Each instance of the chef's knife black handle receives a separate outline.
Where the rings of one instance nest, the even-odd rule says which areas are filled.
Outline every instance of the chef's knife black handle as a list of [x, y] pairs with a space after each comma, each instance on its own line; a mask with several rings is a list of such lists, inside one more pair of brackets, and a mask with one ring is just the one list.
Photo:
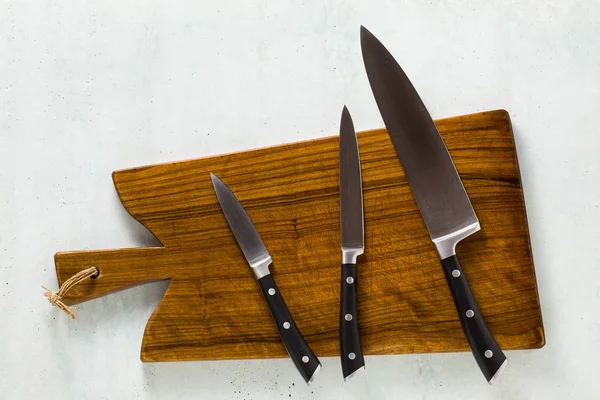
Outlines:
[[356, 265], [357, 264], [343, 264], [342, 267], [340, 313], [340, 355], [344, 380], [356, 371], [365, 366], [360, 340], [357, 313]]
[[454, 255], [441, 261], [448, 284], [453, 297], [458, 314], [464, 331], [473, 354], [479, 366], [487, 381], [491, 383], [492, 379], [507, 360], [491, 334], [479, 310], [462, 269], [456, 256]]
[[311, 383], [315, 375], [321, 364], [306, 342], [297, 327], [271, 275], [269, 274], [257, 280], [268, 304], [273, 318], [281, 337], [283, 343], [290, 357], [306, 382]]

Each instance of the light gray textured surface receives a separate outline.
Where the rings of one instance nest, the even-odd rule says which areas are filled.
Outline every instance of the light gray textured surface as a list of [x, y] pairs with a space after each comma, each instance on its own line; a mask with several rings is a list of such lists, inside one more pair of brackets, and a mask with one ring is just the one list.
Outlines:
[[[598, 117], [600, 106], [600, 4], [596, 1], [313, 1], [125, 1], [3, 0], [0, 8], [0, 399], [58, 398], [63, 399], [281, 399], [285, 398], [406, 399], [597, 399], [600, 395], [600, 252], [600, 179]], [[59, 250], [152, 245], [152, 237], [124, 212], [113, 189], [110, 173], [116, 169], [229, 152], [337, 134], [341, 107], [348, 104], [358, 131], [383, 126], [361, 63], [358, 25], [368, 26], [397, 56], [435, 118], [499, 108], [508, 109], [513, 121], [524, 185], [547, 338], [546, 348], [534, 351], [507, 351], [510, 363], [497, 385], [489, 388], [469, 353], [378, 357], [366, 357], [367, 371], [344, 385], [338, 358], [322, 358], [324, 368], [313, 387], [307, 388], [289, 360], [143, 364], [138, 359], [144, 325], [167, 286], [163, 283], [151, 284], [80, 305], [75, 322], [48, 305], [39, 285], [57, 288], [52, 254]]]

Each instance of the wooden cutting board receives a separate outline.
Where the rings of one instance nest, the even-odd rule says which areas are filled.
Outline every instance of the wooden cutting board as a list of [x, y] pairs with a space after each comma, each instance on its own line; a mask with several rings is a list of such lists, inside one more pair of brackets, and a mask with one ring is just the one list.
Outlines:
[[[338, 136], [195, 160], [156, 165], [114, 172], [113, 179], [121, 201], [130, 214], [154, 233], [165, 247], [91, 251], [62, 252], [54, 256], [59, 284], [80, 270], [95, 265], [101, 270], [98, 279], [87, 279], [68, 293], [67, 302], [71, 305], [151, 281], [172, 279], [167, 292], [145, 327], [141, 353], [142, 361], [162, 361], [273, 358], [287, 356], [257, 283], [229, 229], [212, 188], [209, 172], [215, 172], [234, 192], [251, 217], [274, 261], [271, 271], [301, 332], [318, 356], [339, 356], [338, 326], [340, 271]], [[358, 133], [363, 177], [366, 249], [358, 264], [358, 309], [363, 348], [365, 355], [436, 352], [469, 351], [438, 258], [387, 133], [380, 129]], [[481, 222], [482, 230], [458, 245], [457, 252], [485, 320], [503, 350], [541, 348], [545, 341], [521, 184], [509, 115], [501, 110], [440, 120], [436, 122]]]

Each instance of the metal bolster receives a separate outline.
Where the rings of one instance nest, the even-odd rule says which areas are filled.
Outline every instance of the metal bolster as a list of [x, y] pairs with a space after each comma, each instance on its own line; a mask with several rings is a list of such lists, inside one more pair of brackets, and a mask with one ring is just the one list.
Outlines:
[[359, 255], [363, 254], [364, 250], [363, 248], [346, 248], [342, 247], [342, 263], [345, 264], [356, 264], [357, 258]]
[[435, 245], [442, 260], [455, 255], [455, 248], [457, 243], [461, 240], [480, 230], [480, 225], [478, 221], [474, 223], [454, 232], [432, 240]]
[[266, 258], [252, 263], [251, 266], [254, 272], [257, 279], [257, 280], [265, 276], [270, 274], [269, 267], [272, 262], [272, 260], [270, 256]]

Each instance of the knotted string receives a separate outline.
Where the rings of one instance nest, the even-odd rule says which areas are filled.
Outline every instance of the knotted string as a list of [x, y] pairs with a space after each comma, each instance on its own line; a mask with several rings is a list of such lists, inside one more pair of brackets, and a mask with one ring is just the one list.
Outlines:
[[41, 287], [47, 291], [43, 294], [52, 305], [57, 307], [62, 310], [73, 319], [75, 319], [74, 307], [70, 307], [63, 303], [62, 300], [64, 296], [71, 288], [87, 278], [90, 278], [98, 275], [99, 271], [97, 267], [93, 266], [81, 271], [65, 281], [56, 293], [43, 286]]

